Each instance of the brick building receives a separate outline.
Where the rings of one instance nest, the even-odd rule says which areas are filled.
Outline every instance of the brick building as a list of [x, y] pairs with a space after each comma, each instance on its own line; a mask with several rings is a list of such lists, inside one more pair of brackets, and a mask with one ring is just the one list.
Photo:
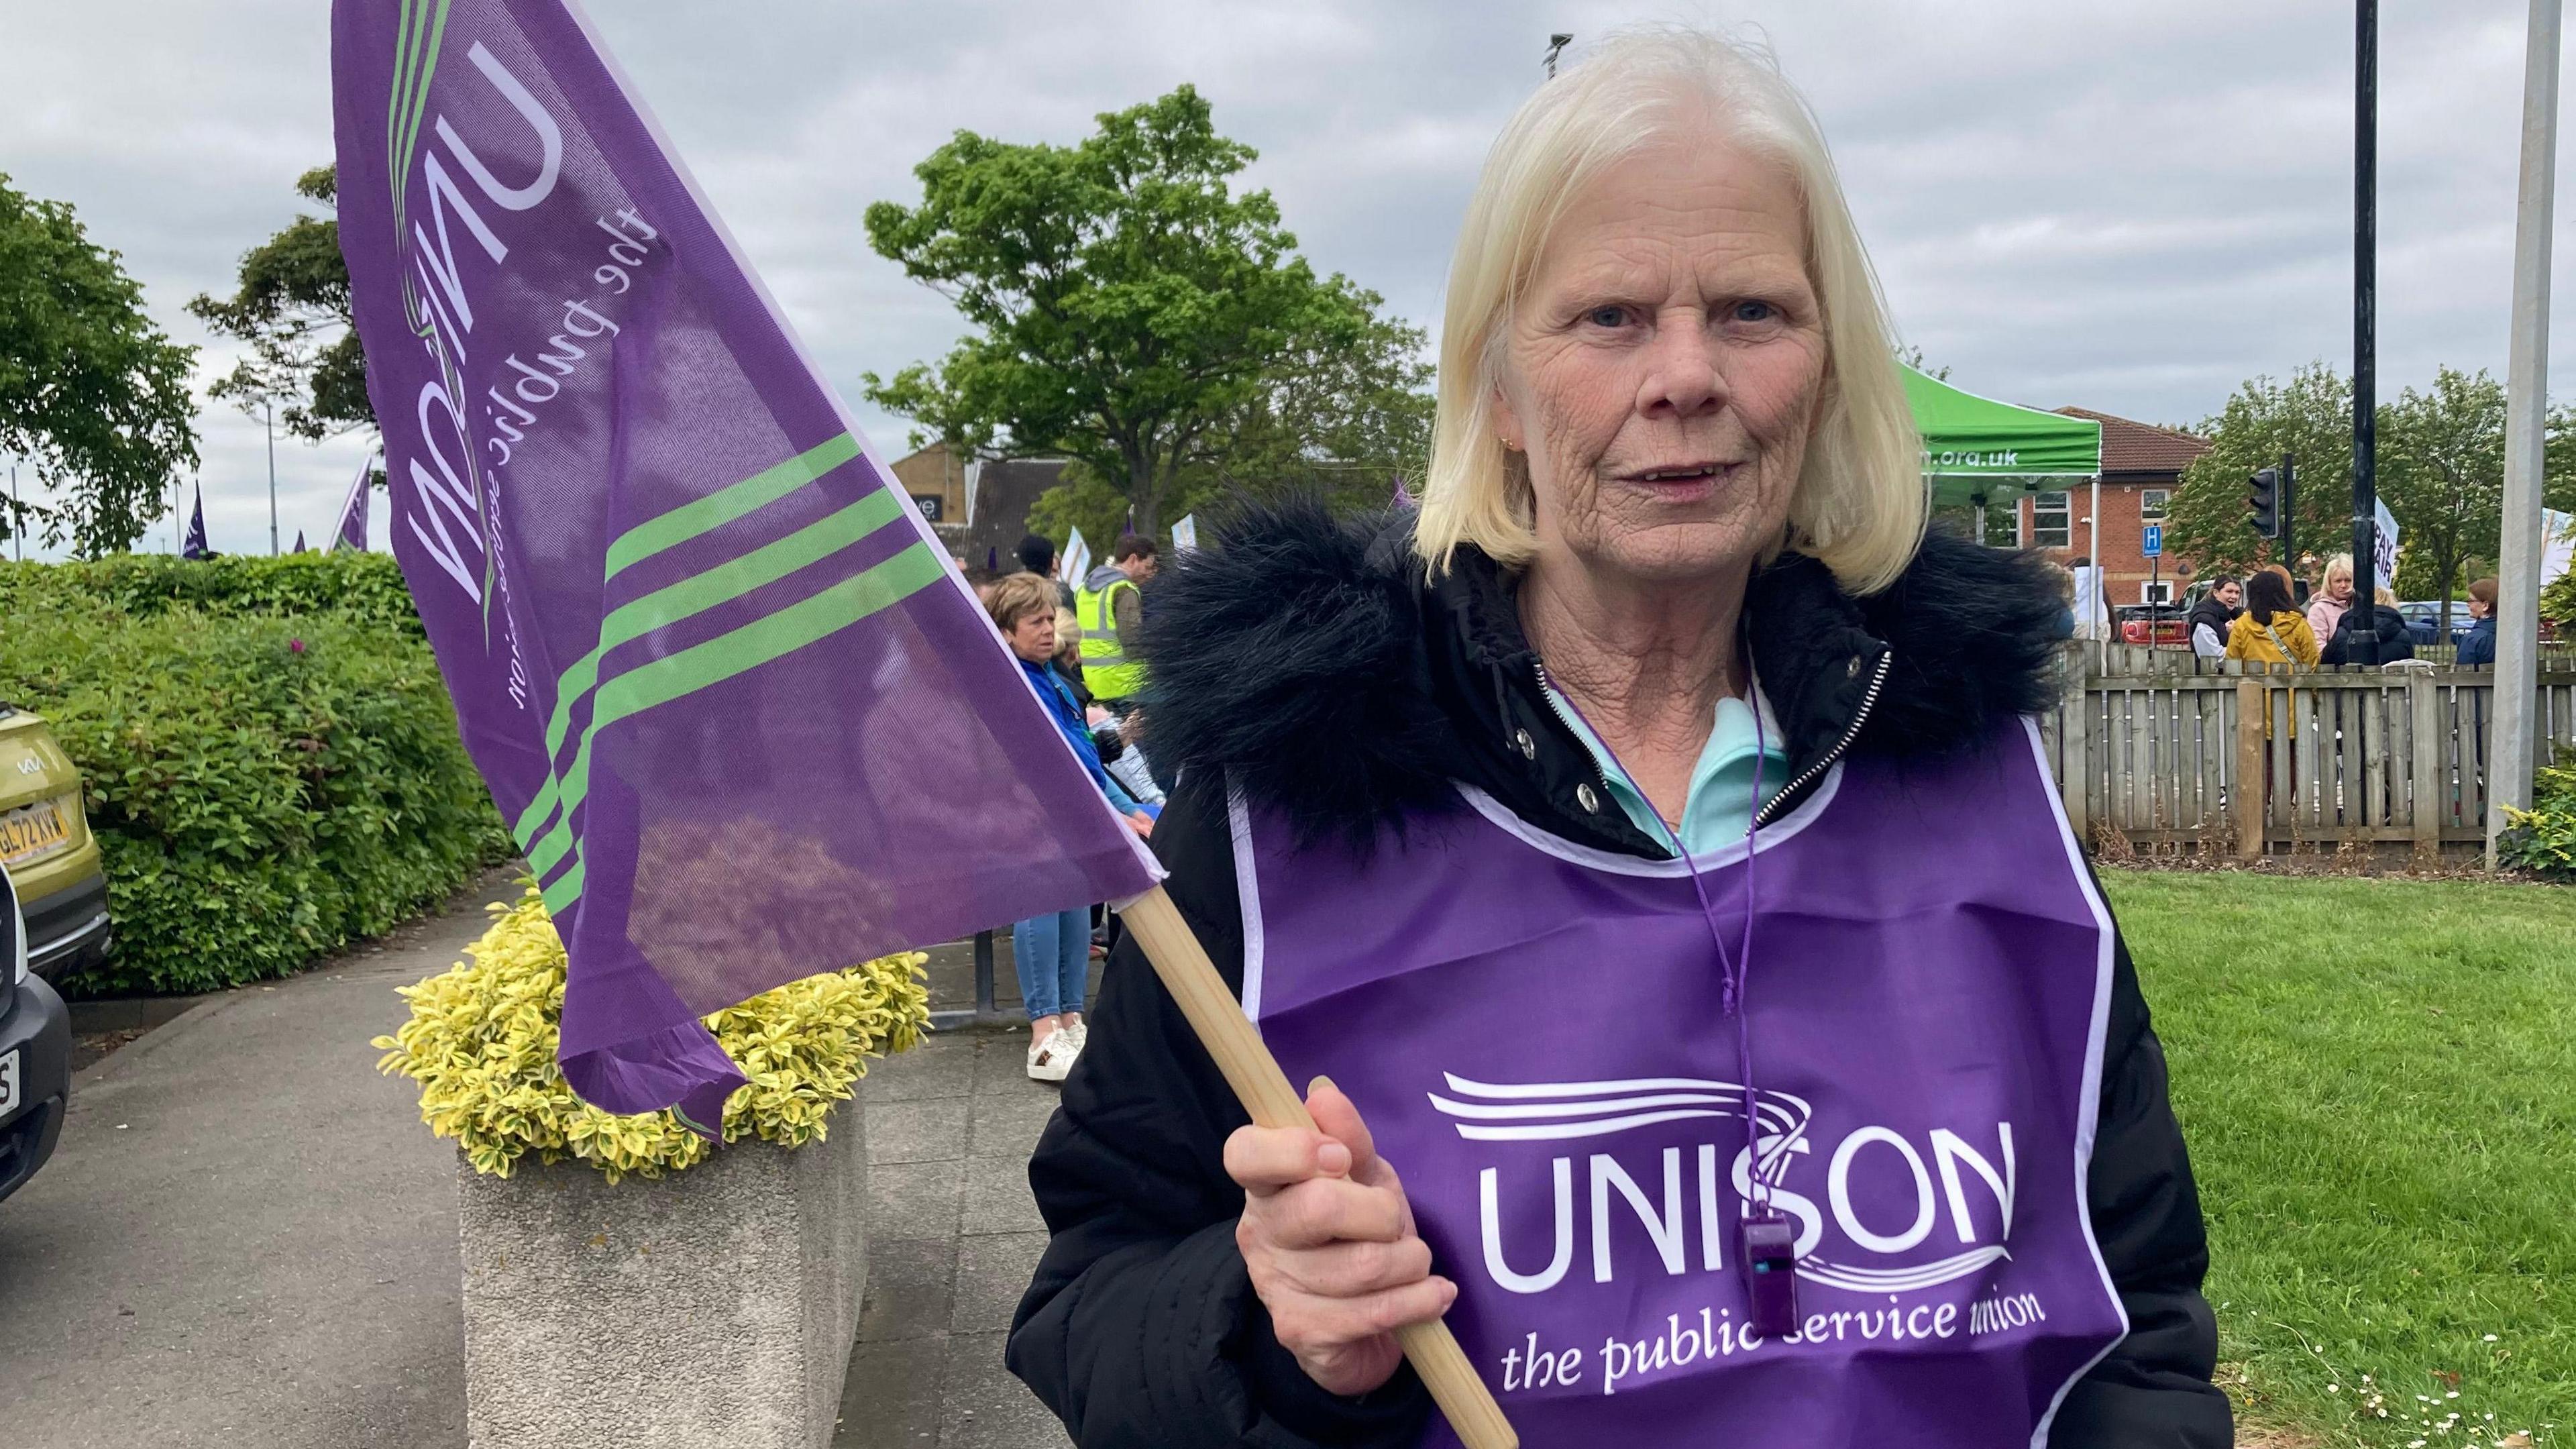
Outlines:
[[1019, 541], [1028, 531], [1028, 516], [1035, 499], [1061, 481], [1066, 464], [1060, 459], [985, 461], [962, 457], [943, 443], [934, 443], [890, 464], [900, 487], [912, 499], [950, 552], [972, 567], [993, 559], [1006, 568]]
[[914, 500], [927, 521], [934, 525], [966, 523], [971, 490], [980, 470], [980, 464], [959, 454], [943, 442], [935, 442], [889, 465], [903, 491]]
[[2079, 555], [2092, 555], [2105, 571], [2105, 593], [2113, 606], [2149, 602], [2152, 581], [2160, 578], [2164, 601], [2179, 601], [2190, 577], [2188, 566], [2167, 552], [2158, 571], [2144, 554], [2143, 526], [2163, 520], [2183, 469], [2211, 447], [2198, 436], [2078, 407], [2062, 407], [2060, 414], [2097, 421], [2102, 427], [2101, 517], [2098, 539], [2087, 521], [2092, 487], [2080, 482], [2068, 492], [2037, 494], [2018, 503], [2016, 542], [2041, 548], [2061, 564]]

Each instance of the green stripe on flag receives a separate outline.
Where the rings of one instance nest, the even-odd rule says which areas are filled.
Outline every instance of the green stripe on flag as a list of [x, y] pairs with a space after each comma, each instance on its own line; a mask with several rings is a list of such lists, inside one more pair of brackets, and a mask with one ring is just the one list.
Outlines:
[[926, 543], [916, 542], [893, 558], [749, 624], [617, 676], [599, 687], [593, 714], [561, 789], [563, 816], [530, 853], [531, 868], [540, 874], [569, 850], [576, 853], [574, 869], [552, 887], [569, 901], [578, 897], [578, 841], [570, 827], [570, 814], [586, 797], [592, 746], [599, 729], [734, 677], [821, 640], [899, 602], [943, 578], [945, 563]]
[[681, 506], [627, 531], [609, 546], [604, 576], [611, 578], [643, 559], [686, 542], [783, 497], [860, 454], [860, 444], [854, 435], [845, 432], [790, 460], [715, 493]]
[[[420, 17], [420, 25], [410, 28], [408, 60], [414, 74], [408, 77], [397, 76], [399, 86], [397, 122], [391, 140], [397, 162], [392, 179], [398, 248], [400, 243], [399, 229], [405, 211], [404, 198], [412, 162], [416, 155], [420, 124], [428, 108], [428, 93], [448, 17], [449, 0], [435, 0], [435, 4], [421, 3], [409, 13]], [[398, 62], [404, 58], [398, 48]]]
[[541, 898], [551, 914], [560, 914], [578, 900], [582, 890], [584, 871], [582, 862], [576, 861], [572, 868], [554, 882], [541, 889]]
[[387, 125], [386, 148], [389, 176], [393, 169], [394, 151], [400, 127], [399, 121], [411, 47], [413, 0], [403, 0], [398, 13], [395, 51], [387, 100]]
[[546, 823], [558, 799], [558, 783], [551, 769], [568, 733], [573, 709], [595, 687], [603, 655], [616, 647], [744, 595], [859, 542], [899, 516], [902, 504], [891, 492], [877, 488], [865, 498], [772, 543], [617, 608], [604, 618], [597, 645], [561, 676], [545, 736], [549, 776], [513, 829], [524, 850], [532, 848], [536, 832]]
[[406, 128], [403, 142], [407, 160], [417, 154], [422, 123], [429, 109], [430, 91], [443, 42], [444, 28], [449, 18], [450, 0], [437, 0], [429, 20], [427, 37], [416, 57], [417, 75], [407, 107]]

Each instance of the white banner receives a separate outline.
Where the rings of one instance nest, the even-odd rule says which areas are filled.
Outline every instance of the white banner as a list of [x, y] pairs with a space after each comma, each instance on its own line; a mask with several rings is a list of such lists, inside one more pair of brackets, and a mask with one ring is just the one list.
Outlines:
[[1077, 527], [1070, 530], [1068, 540], [1061, 556], [1058, 577], [1065, 583], [1079, 589], [1091, 566], [1091, 550]]
[[1172, 525], [1171, 532], [1175, 552], [1194, 551], [1197, 547], [1195, 514], [1186, 516]]
[[2393, 577], [2398, 558], [2400, 532], [2399, 525], [2383, 499], [2375, 498], [2375, 580], [2378, 585], [2393, 588]]
[[2544, 586], [2567, 574], [2571, 568], [2576, 568], [2576, 513], [2543, 510], [2542, 579]]
[[2070, 569], [2076, 582], [2072, 608], [2075, 622], [2074, 637], [2087, 640], [2107, 639], [2111, 637], [2108, 607], [2103, 594], [2103, 568], [2097, 564]]

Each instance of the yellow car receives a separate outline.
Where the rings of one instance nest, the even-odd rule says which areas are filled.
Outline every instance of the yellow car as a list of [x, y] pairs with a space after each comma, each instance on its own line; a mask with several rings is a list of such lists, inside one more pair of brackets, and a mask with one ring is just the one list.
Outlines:
[[80, 774], [41, 717], [0, 701], [0, 864], [14, 885], [25, 923], [25, 948], [31, 970], [50, 979], [103, 960], [112, 941], [107, 892], [99, 849], [86, 824]]

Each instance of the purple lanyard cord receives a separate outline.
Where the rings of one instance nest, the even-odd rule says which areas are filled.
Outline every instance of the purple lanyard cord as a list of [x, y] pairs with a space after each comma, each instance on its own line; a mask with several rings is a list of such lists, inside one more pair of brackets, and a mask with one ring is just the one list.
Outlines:
[[[1752, 1075], [1746, 990], [1755, 919], [1754, 874], [1767, 739], [1757, 681], [1751, 707], [1754, 715], [1756, 748], [1746, 840], [1745, 901], [1738, 948], [1730, 961], [1717, 911], [1700, 870], [1676, 828], [1649, 807], [1687, 871], [1721, 965], [1721, 1009], [1735, 1018], [1739, 1077], [1744, 1100], [1750, 1197], [1758, 1218], [1775, 1218], [1762, 1177], [1758, 1130], [1758, 1107]], [[1591, 723], [1571, 694], [1555, 690], [1626, 781], [1643, 794], [1603, 734]]]
[[[1721, 1009], [1734, 1017], [1747, 1152], [1747, 1200], [1751, 1211], [1739, 1235], [1739, 1265], [1747, 1291], [1748, 1328], [1764, 1337], [1785, 1337], [1797, 1331], [1795, 1228], [1770, 1203], [1759, 1142], [1758, 1101], [1752, 1071], [1747, 990], [1756, 908], [1755, 871], [1766, 737], [1757, 680], [1753, 692], [1756, 746], [1751, 805], [1747, 823], [1743, 921], [1737, 950], [1730, 961], [1724, 942], [1724, 932], [1700, 869], [1676, 828], [1651, 809], [1689, 875], [1722, 970]], [[1606, 739], [1589, 721], [1570, 695], [1556, 691], [1633, 789], [1639, 788]]]

